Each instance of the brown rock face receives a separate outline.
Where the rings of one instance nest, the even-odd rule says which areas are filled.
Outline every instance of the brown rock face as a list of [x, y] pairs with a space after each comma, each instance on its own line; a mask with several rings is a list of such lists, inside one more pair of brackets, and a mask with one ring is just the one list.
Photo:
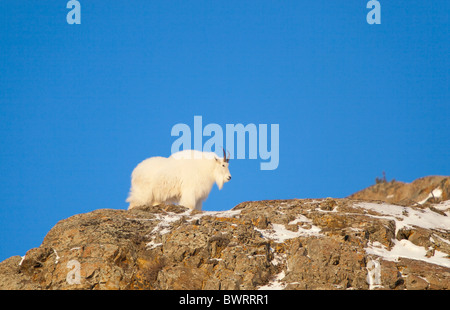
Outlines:
[[403, 206], [364, 202], [358, 199], [315, 199], [245, 202], [228, 211], [191, 213], [183, 207], [170, 205], [137, 208], [130, 211], [103, 209], [73, 216], [58, 223], [48, 233], [40, 247], [29, 250], [24, 257], [14, 256], [0, 263], [0, 289], [231, 289], [450, 289], [450, 201], [434, 205]]
[[349, 196], [348, 198], [354, 199], [371, 200], [377, 200], [406, 206], [430, 203], [437, 203], [448, 200], [450, 199], [450, 177], [446, 176], [430, 176], [426, 177], [420, 178], [410, 183], [406, 183], [395, 181], [388, 182], [384, 181], [378, 183]]

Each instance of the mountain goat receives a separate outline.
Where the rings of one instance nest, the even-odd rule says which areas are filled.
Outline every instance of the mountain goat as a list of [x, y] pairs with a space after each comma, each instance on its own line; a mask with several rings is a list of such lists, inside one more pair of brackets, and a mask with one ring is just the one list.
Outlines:
[[228, 168], [229, 162], [224, 149], [224, 157], [220, 158], [214, 152], [203, 152], [192, 150], [186, 150], [175, 153], [168, 158], [162, 157], [152, 157], [145, 160], [138, 164], [132, 173], [131, 180], [131, 187], [129, 195], [126, 201], [130, 203], [128, 210], [140, 205], [158, 205], [162, 203], [177, 203], [191, 209], [201, 210], [203, 201], [207, 198], [214, 184], [221, 190], [224, 184], [232, 178]]

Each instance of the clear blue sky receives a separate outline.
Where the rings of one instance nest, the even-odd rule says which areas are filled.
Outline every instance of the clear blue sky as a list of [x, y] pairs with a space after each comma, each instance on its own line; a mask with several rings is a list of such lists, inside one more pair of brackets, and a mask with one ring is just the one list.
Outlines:
[[15, 255], [24, 255], [28, 249], [39, 246], [46, 234], [58, 221], [73, 215], [103, 208], [125, 209], [131, 171], [143, 159], [154, 155], [169, 156], [172, 143], [171, 129], [177, 122], [193, 126], [194, 115], [201, 115], [205, 124], [280, 124], [280, 160], [278, 170], [259, 171], [259, 160], [236, 160], [229, 162], [233, 179], [219, 192], [215, 186], [204, 206], [204, 210], [224, 210], [249, 200], [300, 198], [343, 197], [372, 184], [385, 170], [388, 178], [409, 182], [425, 175], [450, 175], [449, 1], [381, 1], [381, 25], [367, 25], [367, 1], [253, 1], [247, 0], [119, 1], [81, 1], [81, 25], [67, 25], [66, 1], [1, 0], [0, 6], [0, 260]]

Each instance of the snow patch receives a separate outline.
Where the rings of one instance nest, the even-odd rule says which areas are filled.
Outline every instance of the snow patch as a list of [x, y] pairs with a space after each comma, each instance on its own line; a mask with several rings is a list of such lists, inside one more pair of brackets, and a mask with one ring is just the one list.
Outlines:
[[[438, 210], [443, 211], [448, 215], [446, 216], [450, 216], [450, 200], [446, 200], [438, 204], [434, 204], [433, 207]], [[446, 211], [448, 212], [445, 212]]]
[[[445, 239], [438, 235], [433, 235], [436, 237], [441, 241], [445, 243], [450, 245], [450, 241], [446, 239]], [[433, 238], [434, 237], [431, 237], [429, 238], [434, 240], [430, 240], [434, 243], [436, 243]]]
[[189, 221], [193, 221], [201, 218], [205, 216], [220, 217], [234, 217], [240, 214], [241, 210], [214, 211], [205, 211], [201, 213], [193, 215], [190, 214], [191, 210], [186, 211], [181, 213], [175, 213], [169, 212], [166, 214], [154, 214], [155, 218], [151, 219], [144, 219], [151, 221], [159, 221], [155, 228], [152, 230], [151, 234], [158, 233], [162, 235], [169, 233], [172, 223], [177, 221], [184, 217]]
[[272, 229], [260, 229], [256, 228], [254, 229], [261, 233], [264, 238], [270, 239], [280, 243], [286, 240], [303, 236], [321, 235], [320, 231], [322, 230], [318, 227], [313, 225], [312, 224], [310, 229], [306, 229], [299, 226], [297, 231], [293, 231], [286, 229], [285, 225], [281, 224], [272, 223]]
[[[383, 203], [381, 204], [365, 202], [355, 203], [354, 207], [357, 207], [368, 210], [373, 211], [381, 215], [364, 214], [368, 216], [379, 218], [384, 218], [395, 221], [396, 228], [395, 235], [401, 228], [411, 228], [412, 226], [421, 227], [427, 229], [432, 229], [447, 232], [450, 230], [450, 217], [436, 212], [428, 208], [424, 209], [387, 204]], [[443, 266], [450, 267], [450, 260], [447, 254], [440, 251], [429, 248], [418, 246], [406, 239], [400, 240], [393, 239], [394, 247], [389, 251], [385, 246], [378, 242], [369, 243], [368, 247], [365, 248], [367, 254], [376, 255], [390, 261], [398, 261], [400, 257], [409, 258]], [[446, 201], [438, 205], [434, 205], [435, 209], [446, 210], [450, 207], [450, 201]], [[436, 188], [433, 193], [436, 197], [440, 195]]]
[[171, 229], [173, 223], [178, 221], [184, 217], [185, 217], [187, 221], [193, 221], [199, 219], [204, 216], [223, 217], [233, 217], [240, 214], [241, 210], [214, 211], [205, 211], [199, 214], [191, 215], [191, 209], [181, 213], [177, 213], [169, 212], [166, 214], [154, 214], [155, 218], [151, 219], [140, 219], [138, 220], [159, 221], [153, 229], [149, 235], [153, 235], [152, 240], [145, 245], [151, 249], [162, 246], [162, 243], [155, 243], [154, 241], [156, 237], [155, 234], [163, 235], [169, 233]]
[[367, 282], [369, 285], [369, 289], [371, 290], [382, 287], [381, 284], [381, 267], [380, 263], [379, 258], [375, 260], [373, 259], [369, 259], [366, 268], [368, 272], [367, 277]]
[[239, 210], [235, 210], [217, 211], [204, 211], [201, 213], [197, 214], [193, 216], [192, 217], [196, 219], [200, 218], [204, 216], [220, 217], [231, 218], [236, 216], [240, 214], [242, 210], [240, 208]]
[[429, 199], [434, 197], [435, 198], [441, 198], [442, 193], [442, 189], [440, 188], [435, 188], [425, 199], [417, 203], [422, 204], [423, 204]]
[[146, 246], [147, 248], [152, 249], [158, 247], [158, 246], [162, 246], [162, 243], [155, 243], [154, 240], [153, 238], [153, 240], [147, 243]]
[[156, 226], [152, 231], [151, 234], [158, 233], [162, 235], [166, 234], [170, 232], [171, 224], [181, 219], [182, 217], [187, 215], [186, 212], [180, 213], [181, 214], [173, 213], [169, 212], [167, 215], [155, 214], [155, 219], [152, 220], [159, 220], [159, 224], [158, 222]]
[[428, 263], [439, 265], [446, 267], [450, 267], [450, 260], [447, 254], [434, 249], [434, 256], [427, 257], [428, 250], [424, 247], [418, 246], [406, 239], [398, 240], [393, 239], [394, 244], [393, 248], [389, 251], [385, 246], [378, 242], [369, 243], [369, 246], [365, 248], [367, 254], [379, 256], [385, 260], [398, 262], [399, 258], [401, 257], [424, 261]]
[[273, 254], [273, 258], [271, 262], [273, 266], [277, 266], [286, 262], [287, 256], [287, 254], [283, 253], [278, 253], [273, 250], [273, 248], [270, 248], [270, 249]]
[[259, 287], [258, 290], [283, 290], [287, 285], [286, 283], [282, 282], [282, 280], [285, 276], [285, 272], [283, 271], [282, 271], [276, 275], [275, 278], [266, 285]]
[[52, 250], [53, 250], [56, 257], [55, 258], [55, 264], [58, 264], [60, 258], [57, 252], [53, 247]]
[[294, 220], [288, 223], [288, 225], [294, 225], [300, 223], [312, 223], [312, 220], [311, 220], [305, 216], [303, 215], [298, 215], [298, 217]]
[[[396, 233], [403, 228], [410, 228], [412, 225], [429, 229], [446, 230], [450, 230], [450, 216], [445, 216], [429, 209], [419, 209], [387, 204], [381, 204], [364, 202], [355, 204], [354, 207], [357, 207], [377, 212], [387, 219], [394, 220], [396, 225]], [[380, 218], [380, 216], [365, 214], [369, 216]]]

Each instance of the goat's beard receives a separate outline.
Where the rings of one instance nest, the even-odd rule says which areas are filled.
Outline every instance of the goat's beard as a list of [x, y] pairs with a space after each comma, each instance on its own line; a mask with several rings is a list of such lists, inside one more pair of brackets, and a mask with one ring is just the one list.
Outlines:
[[218, 187], [219, 190], [221, 190], [224, 184], [224, 182], [223, 178], [216, 178], [216, 183]]

